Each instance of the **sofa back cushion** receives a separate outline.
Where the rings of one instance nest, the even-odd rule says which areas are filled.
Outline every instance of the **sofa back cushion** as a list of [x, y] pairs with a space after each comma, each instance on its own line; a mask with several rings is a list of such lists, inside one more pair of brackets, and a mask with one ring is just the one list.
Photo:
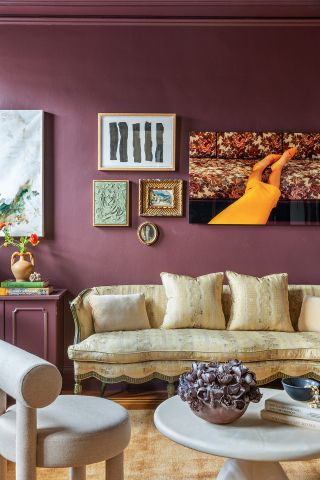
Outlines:
[[[150, 324], [152, 328], [159, 328], [162, 324], [166, 310], [167, 299], [163, 285], [118, 285], [114, 286], [103, 286], [86, 289], [77, 296], [72, 303], [73, 308], [79, 328], [79, 336], [75, 341], [80, 341], [94, 333], [94, 329], [92, 311], [89, 301], [91, 295], [123, 294], [140, 293], [144, 292], [147, 312]], [[289, 285], [288, 290], [290, 316], [294, 330], [298, 330], [298, 321], [304, 296], [308, 295], [320, 297], [320, 285]], [[223, 310], [225, 315], [226, 323], [228, 323], [230, 317], [231, 301], [230, 289], [228, 285], [223, 286], [222, 302]]]
[[217, 158], [230, 159], [255, 159], [262, 158], [271, 153], [282, 153], [282, 134], [274, 132], [219, 132], [217, 135]]
[[283, 133], [283, 149], [285, 150], [292, 147], [297, 147], [297, 151], [296, 158], [303, 159], [313, 159], [320, 160], [320, 133]]

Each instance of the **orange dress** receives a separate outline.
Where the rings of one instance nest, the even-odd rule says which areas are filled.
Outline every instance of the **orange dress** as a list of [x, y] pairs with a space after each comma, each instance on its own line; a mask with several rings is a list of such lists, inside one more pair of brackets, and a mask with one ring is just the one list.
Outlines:
[[281, 195], [279, 188], [256, 179], [252, 179], [248, 181], [244, 195], [222, 211], [211, 220], [208, 224], [266, 224], [272, 210], [276, 205]]

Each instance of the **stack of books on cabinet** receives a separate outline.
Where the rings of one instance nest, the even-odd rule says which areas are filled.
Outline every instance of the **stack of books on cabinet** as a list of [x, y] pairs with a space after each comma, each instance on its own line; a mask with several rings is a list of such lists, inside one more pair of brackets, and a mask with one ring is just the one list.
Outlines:
[[278, 423], [287, 424], [311, 429], [316, 430], [320, 430], [320, 408], [313, 408], [306, 402], [300, 402], [292, 399], [284, 392], [282, 392], [265, 400], [265, 408], [261, 412], [261, 417], [266, 420]]
[[32, 296], [38, 296], [49, 295], [53, 292], [53, 287], [49, 285], [49, 281], [33, 281], [35, 282], [27, 281], [23, 281], [7, 280], [2, 282], [1, 281], [0, 292], [0, 296], [21, 296], [25, 295]]

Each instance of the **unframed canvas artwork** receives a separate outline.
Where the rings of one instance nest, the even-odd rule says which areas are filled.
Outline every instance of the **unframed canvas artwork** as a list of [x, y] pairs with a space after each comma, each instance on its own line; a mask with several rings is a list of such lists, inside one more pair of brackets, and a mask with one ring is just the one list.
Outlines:
[[31, 232], [43, 237], [43, 117], [43, 111], [37, 110], [0, 110], [0, 199], [0, 220], [4, 222], [13, 222], [11, 232], [13, 236], [29, 235]]
[[213, 225], [320, 225], [320, 133], [233, 132], [191, 132], [189, 147], [189, 223], [202, 223]]

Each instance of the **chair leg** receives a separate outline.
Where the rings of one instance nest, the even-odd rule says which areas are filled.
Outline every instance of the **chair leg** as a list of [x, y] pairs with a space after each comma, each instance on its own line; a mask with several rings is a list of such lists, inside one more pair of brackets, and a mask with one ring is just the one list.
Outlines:
[[122, 453], [106, 461], [105, 472], [105, 480], [124, 480], [124, 471], [123, 460], [124, 456], [122, 451]]
[[175, 386], [173, 382], [172, 383], [168, 382], [167, 385], [167, 392], [168, 398], [169, 398], [175, 395]]
[[103, 382], [102, 381], [101, 390], [101, 397], [104, 397], [105, 391], [107, 387], [107, 383]]
[[73, 467], [69, 469], [69, 480], [86, 480], [86, 466], [81, 466], [77, 467]]
[[7, 461], [4, 457], [0, 456], [0, 480], [6, 480], [7, 478]]
[[81, 380], [75, 380], [74, 389], [74, 394], [76, 395], [80, 395], [82, 393], [82, 389]]

